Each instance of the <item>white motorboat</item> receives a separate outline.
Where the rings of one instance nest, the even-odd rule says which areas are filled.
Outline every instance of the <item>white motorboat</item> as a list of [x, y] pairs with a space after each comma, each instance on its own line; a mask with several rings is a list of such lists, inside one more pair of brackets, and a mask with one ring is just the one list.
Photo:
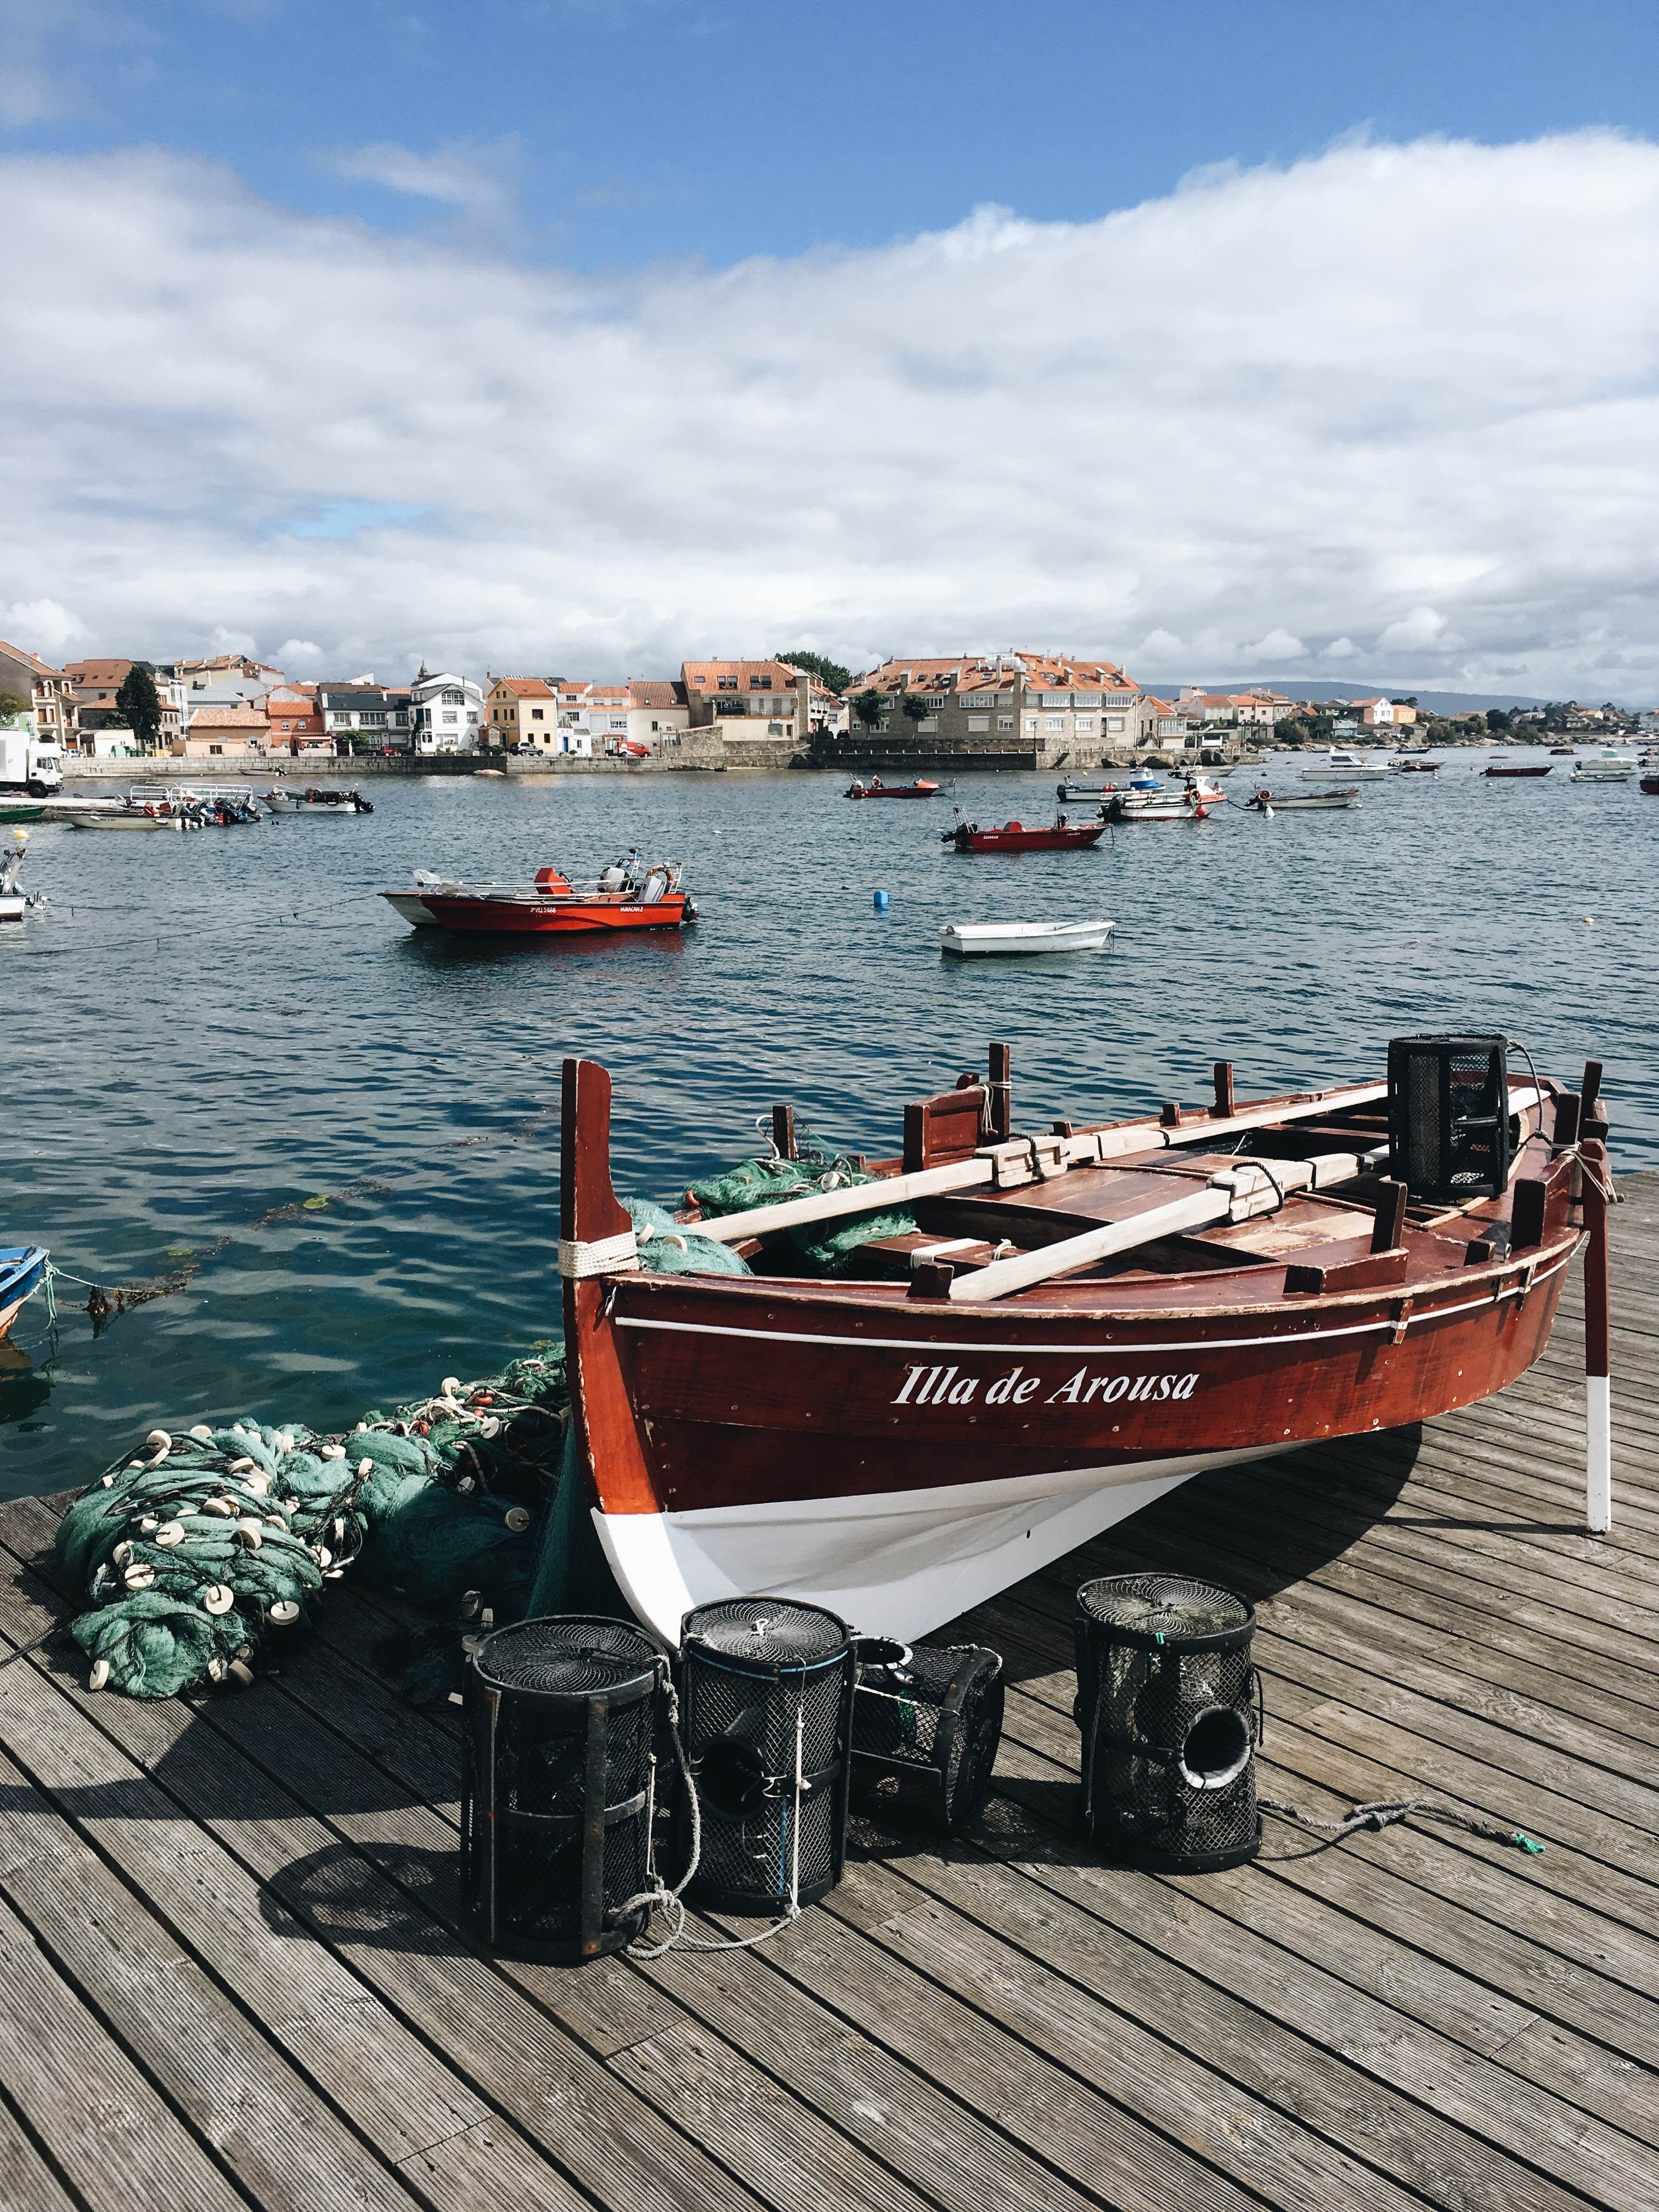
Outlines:
[[142, 805], [126, 803], [104, 809], [68, 811], [54, 817], [76, 830], [145, 832], [169, 830], [177, 832], [190, 825], [184, 813], [170, 802]]
[[1304, 780], [1334, 781], [1386, 781], [1395, 773], [1386, 761], [1348, 749], [1333, 748], [1326, 754], [1323, 766], [1304, 765], [1298, 772]]
[[312, 787], [276, 787], [258, 795], [275, 815], [302, 817], [309, 818], [346, 818], [374, 811], [372, 804], [355, 789]]
[[1624, 782], [1631, 779], [1638, 764], [1636, 757], [1608, 750], [1577, 761], [1569, 775], [1571, 782]]
[[[0, 853], [0, 923], [21, 922], [30, 906], [44, 903], [45, 894], [28, 894], [22, 890], [20, 877], [29, 840], [28, 830], [16, 827], [12, 832], [12, 846]], [[0, 1334], [3, 1334], [3, 1322], [0, 1322]]]
[[1108, 919], [1066, 922], [1023, 922], [947, 923], [940, 928], [941, 951], [961, 957], [1048, 954], [1103, 950], [1106, 946], [1115, 923]]
[[1274, 793], [1266, 787], [1261, 787], [1244, 804], [1248, 808], [1268, 817], [1280, 811], [1322, 811], [1349, 808], [1357, 803], [1359, 794], [1357, 789], [1348, 788], [1312, 793]]

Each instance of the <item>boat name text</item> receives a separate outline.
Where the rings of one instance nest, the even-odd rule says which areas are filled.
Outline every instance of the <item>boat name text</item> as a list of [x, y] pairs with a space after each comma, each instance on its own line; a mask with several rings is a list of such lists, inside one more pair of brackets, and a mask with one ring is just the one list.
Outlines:
[[[1040, 1399], [1042, 1405], [1111, 1404], [1119, 1401], [1184, 1401], [1192, 1397], [1200, 1378], [1196, 1372], [1104, 1376], [1081, 1367]], [[980, 1395], [980, 1376], [961, 1375], [956, 1365], [914, 1364], [908, 1367], [902, 1384], [890, 1403], [914, 1406], [972, 1403]], [[1017, 1366], [989, 1381], [980, 1401], [986, 1405], [1027, 1405], [1043, 1389], [1044, 1378]]]

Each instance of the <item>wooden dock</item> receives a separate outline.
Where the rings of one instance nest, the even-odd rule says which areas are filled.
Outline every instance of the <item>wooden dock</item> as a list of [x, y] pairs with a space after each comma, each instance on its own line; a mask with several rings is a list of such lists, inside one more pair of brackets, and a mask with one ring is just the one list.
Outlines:
[[[496, 2212], [1082, 2212], [1085, 2207], [1561, 2212], [1586, 2204], [1654, 2212], [1659, 2191], [1659, 1424], [1640, 1381], [1659, 1340], [1659, 1175], [1631, 1178], [1613, 1224], [1614, 1530], [1583, 1535], [1583, 1382], [1575, 1291], [1546, 1359], [1504, 1397], [1431, 1425], [1206, 1477], [960, 1625], [1007, 1654], [1012, 1686], [998, 1791], [973, 1838], [945, 1850], [860, 1826], [842, 1887], [760, 1951], [564, 1970], [488, 1960], [456, 1933], [457, 1728], [401, 1705], [376, 1662], [389, 1619], [346, 1582], [290, 1669], [243, 1694], [150, 1706], [88, 1692], [49, 1553], [56, 1513], [46, 1500], [0, 1506], [0, 2203], [9, 2212], [434, 2208]], [[1207, 1575], [1257, 1601], [1267, 1718], [1262, 1790], [1328, 1818], [1358, 1800], [1431, 1796], [1528, 1832], [1543, 1856], [1419, 1822], [1331, 1845], [1273, 1820], [1258, 1863], [1182, 1881], [1102, 1869], [1078, 1839], [1068, 1606], [1079, 1579], [1144, 1565]]]

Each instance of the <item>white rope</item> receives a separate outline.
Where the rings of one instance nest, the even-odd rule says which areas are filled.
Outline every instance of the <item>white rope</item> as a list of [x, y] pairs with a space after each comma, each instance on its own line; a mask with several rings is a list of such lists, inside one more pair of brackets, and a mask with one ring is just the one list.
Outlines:
[[631, 1227], [609, 1238], [590, 1241], [561, 1240], [559, 1246], [559, 1273], [563, 1279], [576, 1280], [637, 1270], [640, 1265], [635, 1232]]

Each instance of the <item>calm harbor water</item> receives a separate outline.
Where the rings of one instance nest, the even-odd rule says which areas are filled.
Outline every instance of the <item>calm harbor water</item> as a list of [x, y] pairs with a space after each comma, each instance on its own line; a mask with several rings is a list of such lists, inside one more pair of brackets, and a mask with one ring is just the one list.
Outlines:
[[[1425, 1028], [1502, 1029], [1528, 1045], [1542, 1071], [1576, 1079], [1587, 1054], [1605, 1059], [1620, 1168], [1659, 1163], [1659, 1104], [1653, 1094], [1657, 806], [1628, 786], [1486, 782], [1463, 757], [1440, 773], [1367, 787], [1352, 811], [1261, 819], [1228, 805], [1206, 823], [1118, 829], [1092, 854], [963, 858], [939, 844], [951, 804], [848, 805], [832, 775], [379, 781], [373, 816], [148, 838], [38, 830], [25, 879], [52, 902], [0, 937], [10, 1139], [0, 1243], [43, 1242], [65, 1272], [109, 1286], [195, 1268], [185, 1287], [93, 1328], [80, 1285], [64, 1284], [55, 1348], [38, 1298], [0, 1352], [0, 1496], [42, 1492], [90, 1479], [145, 1427], [250, 1413], [327, 1426], [490, 1367], [557, 1329], [557, 1112], [560, 1059], [573, 1049], [606, 1061], [617, 1081], [613, 1144], [618, 1189], [671, 1202], [687, 1181], [753, 1149], [755, 1117], [784, 1097], [821, 1139], [856, 1150], [896, 1151], [902, 1105], [981, 1064], [988, 1038], [1012, 1045], [1017, 1126], [1207, 1097], [1211, 1060], [1232, 1058], [1242, 1096], [1380, 1073], [1389, 1036]], [[631, 845], [683, 860], [703, 920], [682, 939], [503, 945], [411, 933], [374, 893], [405, 885], [414, 867], [519, 881], [552, 861], [581, 881]], [[1115, 916], [1115, 951], [1057, 960], [945, 963], [937, 950], [941, 921]], [[954, 796], [980, 821], [1051, 818], [1054, 776], [963, 777]]]

